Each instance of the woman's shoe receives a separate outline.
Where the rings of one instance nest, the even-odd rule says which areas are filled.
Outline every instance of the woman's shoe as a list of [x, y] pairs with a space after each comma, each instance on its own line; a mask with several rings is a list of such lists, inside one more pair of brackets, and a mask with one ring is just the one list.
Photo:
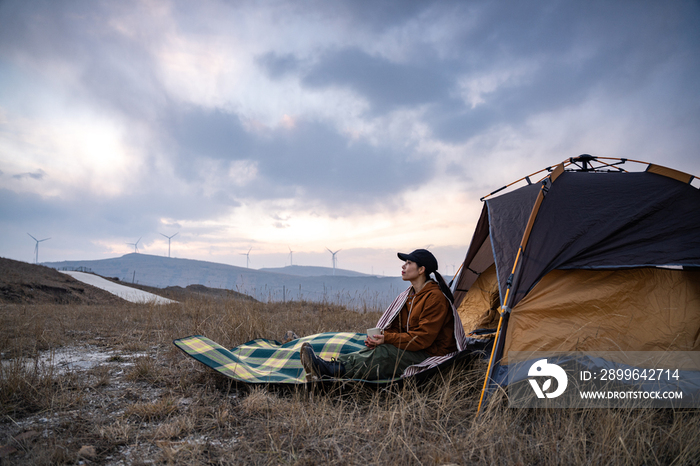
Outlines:
[[302, 344], [300, 351], [300, 357], [302, 365], [307, 373], [307, 378], [310, 374], [314, 378], [334, 378], [343, 377], [345, 370], [343, 363], [336, 361], [328, 362], [316, 356], [311, 345], [307, 342]]

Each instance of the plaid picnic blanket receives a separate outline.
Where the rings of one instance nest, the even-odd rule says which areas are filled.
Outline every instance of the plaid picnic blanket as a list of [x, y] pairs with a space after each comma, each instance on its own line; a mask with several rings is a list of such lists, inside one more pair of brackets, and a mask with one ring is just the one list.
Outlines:
[[[274, 340], [260, 339], [253, 340], [230, 350], [205, 337], [196, 335], [176, 340], [173, 343], [191, 357], [221, 373], [238, 381], [250, 383], [271, 383], [298, 384], [306, 382], [304, 371], [300, 361], [299, 351], [303, 342], [309, 342], [318, 356], [326, 360], [364, 348], [365, 333], [335, 333], [329, 332], [301, 338], [282, 344]], [[372, 382], [377, 383], [389, 382], [387, 380]]]

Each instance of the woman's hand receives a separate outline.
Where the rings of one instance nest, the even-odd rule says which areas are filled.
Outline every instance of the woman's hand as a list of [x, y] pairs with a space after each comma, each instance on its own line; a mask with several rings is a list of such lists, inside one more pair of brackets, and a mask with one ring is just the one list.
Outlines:
[[380, 335], [368, 336], [364, 342], [367, 347], [371, 349], [373, 349], [382, 344], [384, 344], [384, 336], [385, 335], [381, 334]]

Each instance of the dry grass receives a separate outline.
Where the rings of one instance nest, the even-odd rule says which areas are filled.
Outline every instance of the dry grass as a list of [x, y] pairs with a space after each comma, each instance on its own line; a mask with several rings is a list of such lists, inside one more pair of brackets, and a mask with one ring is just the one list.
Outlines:
[[[339, 385], [322, 393], [304, 388], [239, 387], [181, 353], [171, 342], [180, 337], [201, 333], [229, 348], [258, 337], [279, 338], [289, 329], [302, 336], [327, 331], [345, 331], [373, 326], [380, 313], [359, 314], [337, 306], [308, 303], [264, 304], [246, 301], [201, 298], [164, 306], [129, 304], [103, 306], [7, 305], [0, 308], [0, 349], [3, 361], [0, 385], [0, 462], [16, 464], [94, 463], [233, 464], [696, 464], [700, 455], [700, 418], [698, 410], [624, 409], [509, 409], [502, 395], [497, 395], [478, 419], [475, 414], [484, 368], [480, 361], [435, 377], [418, 388], [410, 384], [384, 389]], [[112, 354], [102, 364], [90, 370], [62, 372], [41, 363], [40, 353], [64, 347], [89, 347]]]

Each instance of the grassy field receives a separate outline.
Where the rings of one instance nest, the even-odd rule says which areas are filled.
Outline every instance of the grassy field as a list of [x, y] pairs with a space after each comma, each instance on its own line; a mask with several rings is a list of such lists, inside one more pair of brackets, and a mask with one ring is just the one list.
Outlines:
[[[503, 395], [498, 394], [478, 418], [475, 413], [485, 365], [480, 362], [437, 376], [421, 387], [410, 386], [378, 390], [366, 387], [339, 386], [323, 394], [303, 388], [239, 387], [180, 352], [172, 344], [172, 339], [200, 333], [230, 348], [258, 337], [278, 339], [289, 329], [301, 336], [327, 331], [359, 330], [375, 325], [379, 312], [358, 313], [336, 306], [302, 302], [272, 304], [202, 296], [163, 306], [114, 302], [106, 305], [5, 304], [0, 306], [0, 351], [3, 359], [0, 375], [0, 461], [4, 464], [339, 464], [697, 464], [700, 458], [700, 411], [696, 410], [631, 409], [561, 410], [509, 410]], [[83, 371], [46, 363], [46, 357], [65, 350], [104, 355], [100, 363]]]

